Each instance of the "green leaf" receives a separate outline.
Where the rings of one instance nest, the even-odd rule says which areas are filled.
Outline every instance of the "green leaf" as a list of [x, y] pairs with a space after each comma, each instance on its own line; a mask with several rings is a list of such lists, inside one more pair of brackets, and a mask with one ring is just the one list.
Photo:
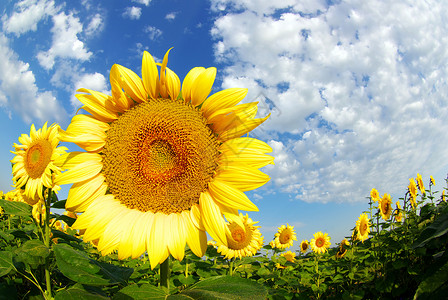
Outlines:
[[125, 300], [132, 299], [137, 300], [141, 299], [142, 300], [146, 299], [157, 300], [164, 300], [169, 295], [162, 289], [149, 284], [144, 284], [140, 286], [134, 284], [126, 287], [118, 291], [113, 298], [113, 300], [121, 300], [121, 299]]
[[19, 248], [14, 251], [17, 256], [17, 260], [24, 263], [28, 264], [32, 267], [37, 267], [37, 266], [45, 264], [45, 259], [50, 255], [50, 250], [39, 240], [28, 240]]
[[6, 214], [10, 214], [20, 216], [28, 217], [32, 218], [32, 206], [31, 206], [26, 203], [13, 201], [3, 200], [5, 199], [0, 199], [0, 205], [4, 210]]
[[64, 289], [56, 293], [55, 298], [55, 300], [79, 300], [77, 299], [84, 300], [109, 299], [109, 297], [106, 297], [100, 290], [98, 291], [91, 287], [86, 288], [82, 285], [80, 284], [76, 284], [68, 289]]
[[82, 284], [93, 285], [111, 285], [123, 282], [129, 279], [133, 272], [133, 268], [120, 267], [118, 266], [100, 262], [90, 258], [84, 253], [73, 248], [65, 244], [58, 244], [53, 246], [56, 258], [56, 262], [59, 269], [65, 276], [74, 281]]
[[448, 231], [448, 210], [445, 210], [438, 218], [433, 221], [433, 223], [423, 230], [421, 234], [415, 243], [413, 247], [414, 248], [423, 247], [431, 240], [439, 237], [446, 234]]
[[415, 299], [424, 294], [431, 293], [432, 293], [436, 290], [443, 285], [446, 285], [448, 280], [448, 262], [447, 262], [443, 265], [434, 273], [421, 282], [415, 294], [414, 299]]
[[0, 277], [5, 275], [9, 274], [11, 270], [15, 269], [15, 267], [13, 263], [13, 253], [8, 251], [0, 251]]
[[251, 280], [238, 277], [226, 276], [217, 276], [215, 277], [211, 277], [201, 281], [194, 285], [190, 288], [185, 290], [178, 295], [188, 296], [192, 299], [210, 300], [215, 299], [266, 299], [267, 295], [267, 290], [263, 285]]
[[60, 209], [65, 209], [66, 200], [60, 200], [62, 201], [58, 201], [54, 203], [53, 204], [51, 207], [51, 208]]
[[18, 299], [17, 294], [16, 286], [7, 284], [4, 282], [0, 282], [0, 299]]

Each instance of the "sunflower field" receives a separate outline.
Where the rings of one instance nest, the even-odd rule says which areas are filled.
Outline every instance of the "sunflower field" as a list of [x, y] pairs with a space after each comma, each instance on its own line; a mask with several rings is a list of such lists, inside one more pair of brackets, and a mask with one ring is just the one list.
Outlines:
[[[299, 241], [294, 226], [279, 224], [278, 231], [269, 242], [262, 236], [256, 221], [243, 211], [258, 211], [257, 206], [243, 193], [264, 185], [270, 178], [259, 169], [274, 162], [271, 146], [248, 135], [269, 117], [257, 118], [257, 102], [238, 104], [247, 94], [247, 89], [231, 88], [210, 95], [216, 74], [216, 68], [193, 67], [181, 83], [176, 73], [167, 67], [170, 48], [160, 64], [147, 52], [143, 53], [141, 77], [123, 66], [113, 65], [110, 71], [111, 96], [81, 87], [76, 97], [83, 105], [65, 130], [54, 124], [37, 129], [32, 124], [30, 134], [22, 134], [13, 146], [12, 179], [15, 189], [0, 195], [0, 299], [370, 299], [443, 299], [448, 292], [448, 255], [445, 251], [448, 239], [448, 211], [445, 195], [446, 187], [436, 192], [434, 180], [431, 176], [426, 188], [422, 177], [411, 178], [404, 197], [394, 203], [389, 193], [381, 195], [373, 188], [365, 207], [345, 239], [333, 246], [328, 233], [316, 232], [312, 237]], [[61, 201], [56, 194], [66, 183], [71, 185], [67, 198]], [[60, 142], [73, 143], [83, 151], [69, 151]]]

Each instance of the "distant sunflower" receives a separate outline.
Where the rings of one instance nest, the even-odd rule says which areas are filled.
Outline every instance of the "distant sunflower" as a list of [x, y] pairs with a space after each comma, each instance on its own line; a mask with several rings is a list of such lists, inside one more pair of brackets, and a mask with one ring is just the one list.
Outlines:
[[435, 181], [433, 177], [434, 176], [430, 176], [430, 182], [431, 186], [434, 186], [435, 185]]
[[307, 252], [309, 248], [309, 244], [308, 240], [302, 240], [301, 244], [300, 245], [300, 250], [302, 253], [306, 253]]
[[340, 258], [344, 257], [347, 251], [348, 247], [350, 244], [347, 239], [344, 238], [341, 242], [338, 248], [338, 250], [335, 256], [337, 257], [335, 258]]
[[364, 240], [368, 239], [368, 238], [370, 231], [370, 225], [371, 227], [370, 221], [367, 215], [368, 214], [362, 213], [356, 222], [356, 239], [360, 240], [360, 241], [364, 242]]
[[377, 190], [374, 188], [373, 187], [370, 193], [370, 197], [373, 202], [378, 202], [379, 198], [379, 194]]
[[417, 187], [415, 182], [413, 178], [411, 178], [409, 179], [410, 183], [408, 187], [409, 192], [410, 196], [410, 201], [413, 209], [414, 208], [415, 208], [417, 204], [416, 202], [417, 192]]
[[445, 190], [443, 190], [442, 193], [441, 197], [442, 201], [446, 202], [444, 201], [446, 201], [445, 198]]
[[278, 228], [278, 232], [275, 235], [275, 240], [274, 238], [276, 248], [283, 249], [290, 248], [293, 244], [294, 240], [297, 240], [295, 231], [294, 230], [294, 226], [289, 226], [289, 224], [285, 225], [287, 226], [283, 225]]
[[286, 260], [290, 262], [295, 262], [295, 258], [296, 254], [295, 253], [291, 251], [287, 251], [287, 252], [280, 254], [280, 256], [285, 257]]
[[110, 72], [111, 96], [88, 89], [79, 89], [76, 97], [85, 105], [81, 107], [90, 114], [77, 114], [72, 120], [66, 131], [60, 131], [62, 141], [75, 143], [87, 152], [72, 152], [58, 161], [63, 168], [68, 170], [56, 179], [57, 184], [73, 183], [67, 198], [66, 209], [82, 213], [72, 227], [85, 230], [84, 241], [98, 241], [98, 248], [104, 256], [117, 249], [120, 260], [129, 257], [137, 258], [147, 251], [152, 269], [170, 255], [179, 260], [183, 260], [186, 243], [197, 256], [203, 256], [207, 246], [206, 230], [219, 244], [227, 245], [225, 216], [230, 222], [238, 218], [238, 210], [255, 211], [259, 210], [244, 193], [265, 184], [270, 178], [257, 169], [273, 162], [273, 157], [264, 154], [273, 151], [267, 144], [256, 139], [242, 136], [254, 129], [268, 118], [256, 118], [257, 102], [237, 105], [246, 95], [247, 89], [236, 88], [223, 90], [208, 97], [215, 79], [216, 68], [195, 67], [187, 74], [182, 85], [177, 75], [167, 67], [169, 50], [165, 55], [161, 64], [156, 64], [152, 56], [145, 50], [142, 65], [142, 79], [128, 68], [114, 64]]
[[330, 242], [330, 238], [327, 233], [318, 232], [313, 235], [314, 237], [315, 238], [311, 239], [310, 245], [312, 250], [316, 253], [325, 253], [330, 246], [331, 244]]
[[382, 217], [384, 220], [388, 220], [390, 218], [392, 211], [392, 200], [389, 194], [385, 193], [381, 199], [380, 200], [380, 213]]
[[397, 222], [401, 222], [402, 220], [403, 215], [402, 212], [401, 207], [399, 201], [397, 201], [396, 204], [396, 208], [394, 217]]
[[[227, 239], [228, 245], [218, 244], [218, 252], [225, 256], [225, 258], [229, 259], [234, 258], [240, 258], [245, 257], [252, 256], [256, 254], [258, 250], [260, 250], [263, 245], [263, 238], [259, 230], [259, 226], [253, 226], [258, 222], [253, 222], [251, 218], [246, 215], [239, 214], [240, 221], [237, 223], [234, 221], [227, 224], [229, 230], [227, 232]], [[243, 229], [238, 223], [241, 223], [244, 227]]]
[[422, 194], [425, 194], [426, 193], [425, 188], [423, 182], [422, 176], [419, 174], [417, 174], [417, 178], [416, 178], [418, 186], [419, 189]]
[[22, 134], [18, 139], [21, 144], [14, 144], [15, 151], [11, 151], [15, 156], [11, 161], [13, 165], [12, 169], [14, 185], [17, 188], [22, 188], [29, 204], [32, 205], [36, 204], [39, 200], [44, 198], [43, 187], [54, 189], [56, 191], [60, 188], [54, 184], [53, 179], [54, 175], [58, 175], [61, 170], [54, 163], [56, 158], [65, 153], [66, 147], [57, 147], [59, 142], [58, 135], [59, 125], [53, 124], [47, 128], [47, 122], [43, 127], [36, 131], [34, 124], [31, 126], [30, 135]]

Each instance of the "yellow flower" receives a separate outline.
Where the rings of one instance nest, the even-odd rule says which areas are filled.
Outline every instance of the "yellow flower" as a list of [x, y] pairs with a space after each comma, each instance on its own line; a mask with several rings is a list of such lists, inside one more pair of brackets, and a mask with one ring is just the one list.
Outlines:
[[273, 250], [275, 247], [275, 241], [274, 240], [269, 243], [269, 244]]
[[118, 258], [138, 257], [147, 251], [152, 269], [170, 255], [179, 260], [183, 260], [186, 243], [197, 256], [203, 256], [207, 246], [206, 230], [220, 244], [227, 245], [225, 217], [230, 223], [239, 219], [238, 210], [257, 211], [257, 206], [250, 201], [244, 192], [260, 187], [268, 181], [269, 177], [257, 169], [273, 162], [274, 157], [264, 154], [273, 151], [267, 144], [256, 139], [243, 136], [269, 118], [255, 118], [257, 102], [237, 105], [245, 96], [248, 90], [237, 88], [223, 90], [208, 97], [216, 75], [216, 68], [195, 67], [187, 74], [181, 86], [178, 76], [167, 67], [169, 50], [165, 55], [161, 64], [156, 64], [149, 52], [143, 52], [142, 79], [129, 69], [119, 65], [113, 65], [110, 72], [111, 96], [88, 89], [79, 89], [76, 97], [85, 105], [81, 107], [90, 114], [77, 114], [72, 120], [66, 131], [60, 130], [61, 140], [75, 143], [87, 152], [72, 152], [59, 159], [58, 163], [67, 171], [55, 179], [57, 184], [73, 183], [67, 198], [66, 209], [82, 213], [72, 227], [76, 229], [86, 229], [84, 241], [98, 241], [98, 249], [104, 255], [118, 249]]
[[401, 209], [401, 207], [399, 201], [397, 201], [396, 204], [395, 219], [397, 222], [401, 222], [402, 221], [402, 217], [403, 215]]
[[368, 239], [368, 238], [370, 231], [370, 225], [371, 227], [370, 221], [367, 215], [368, 214], [362, 213], [356, 222], [356, 239], [360, 240], [360, 241], [364, 242], [364, 240]]
[[59, 142], [58, 137], [58, 125], [54, 124], [47, 128], [47, 122], [43, 127], [36, 131], [34, 124], [31, 126], [30, 135], [22, 134], [18, 139], [21, 144], [14, 144], [15, 151], [10, 151], [16, 155], [11, 161], [12, 165], [13, 180], [16, 188], [23, 188], [26, 199], [30, 205], [34, 205], [41, 199], [43, 199], [43, 187], [54, 189], [56, 191], [60, 188], [54, 185], [53, 176], [60, 173], [60, 168], [54, 164], [55, 159], [65, 153], [66, 147], [57, 147]]
[[445, 198], [445, 190], [442, 191], [442, 198], [441, 196], [442, 200], [443, 201], [445, 202], [446, 201]]
[[430, 182], [433, 187], [435, 185], [435, 181], [433, 177], [434, 176], [430, 176]]
[[426, 193], [422, 178], [423, 177], [419, 174], [417, 174], [417, 178], [416, 178], [419, 190], [420, 190], [422, 194], [425, 194]]
[[373, 202], [377, 202], [379, 199], [379, 195], [378, 191], [374, 188], [373, 188], [370, 193], [370, 197]]
[[[259, 226], [253, 226], [258, 222], [253, 222], [251, 218], [249, 218], [247, 214], [245, 216], [240, 213], [239, 217], [241, 221], [237, 223], [233, 221], [228, 224], [227, 240], [228, 245], [218, 244], [218, 252], [225, 256], [225, 258], [229, 259], [234, 258], [240, 258], [255, 255], [259, 249], [260, 250], [263, 245], [263, 238], [259, 230], [258, 231]], [[244, 228], [237, 224], [241, 222]]]
[[347, 251], [347, 247], [350, 245], [347, 239], [344, 238], [341, 242], [338, 248], [338, 250], [335, 256], [337, 257], [335, 258], [340, 258], [344, 257]]
[[313, 235], [314, 237], [311, 241], [310, 245], [312, 250], [316, 253], [325, 253], [330, 246], [331, 245], [330, 240], [330, 238], [327, 233], [323, 234], [322, 232], [318, 232]]
[[285, 257], [287, 261], [291, 262], [295, 262], [295, 258], [296, 254], [295, 253], [291, 251], [287, 251], [287, 252], [280, 254], [280, 256]]
[[302, 240], [300, 247], [300, 251], [303, 253], [306, 253], [307, 252], [309, 248], [309, 244], [308, 240]]
[[283, 225], [278, 228], [278, 232], [275, 235], [275, 240], [274, 238], [276, 248], [283, 249], [290, 248], [293, 244], [293, 240], [297, 240], [295, 231], [294, 230], [294, 226], [289, 226], [289, 224], [285, 225], [287, 226]]
[[413, 178], [411, 178], [409, 179], [410, 183], [408, 187], [408, 188], [410, 195], [410, 201], [413, 209], [414, 208], [415, 208], [417, 204], [416, 201], [417, 191], [417, 187], [415, 182]]
[[380, 213], [382, 217], [384, 220], [388, 220], [392, 212], [392, 205], [391, 207], [392, 202], [391, 198], [389, 194], [385, 193], [381, 199], [380, 200]]

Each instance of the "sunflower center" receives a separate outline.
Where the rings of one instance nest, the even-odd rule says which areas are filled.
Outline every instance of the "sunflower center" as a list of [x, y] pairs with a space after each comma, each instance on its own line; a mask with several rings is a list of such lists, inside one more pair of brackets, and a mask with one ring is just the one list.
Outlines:
[[291, 234], [285, 230], [280, 234], [279, 239], [279, 240], [281, 244], [285, 244], [289, 242], [291, 238]]
[[316, 241], [316, 246], [320, 248], [324, 246], [324, 240], [322, 238], [318, 238]]
[[361, 229], [361, 233], [364, 234], [366, 232], [367, 232], [368, 227], [366, 223], [364, 223]]
[[231, 223], [230, 225], [229, 223], [229, 229], [231, 233], [231, 237], [228, 241], [228, 247], [229, 249], [238, 250], [242, 249], [248, 246], [252, 238], [252, 230], [249, 226], [245, 225], [246, 232], [240, 226], [235, 223]]
[[26, 151], [26, 155], [24, 163], [25, 168], [30, 177], [34, 179], [41, 177], [50, 161], [51, 161], [52, 151], [52, 146], [50, 142], [46, 140], [36, 140], [35, 143], [30, 146]]
[[103, 172], [110, 191], [118, 200], [130, 209], [137, 209], [143, 212], [150, 211], [154, 213], [161, 212], [166, 214], [177, 213], [187, 210], [197, 203], [200, 195], [207, 187], [207, 183], [211, 180], [217, 165], [218, 149], [218, 143], [212, 131], [206, 124], [206, 120], [198, 110], [183, 102], [167, 99], [157, 99], [137, 105], [119, 117], [111, 126], [107, 133], [106, 143], [103, 153]]

